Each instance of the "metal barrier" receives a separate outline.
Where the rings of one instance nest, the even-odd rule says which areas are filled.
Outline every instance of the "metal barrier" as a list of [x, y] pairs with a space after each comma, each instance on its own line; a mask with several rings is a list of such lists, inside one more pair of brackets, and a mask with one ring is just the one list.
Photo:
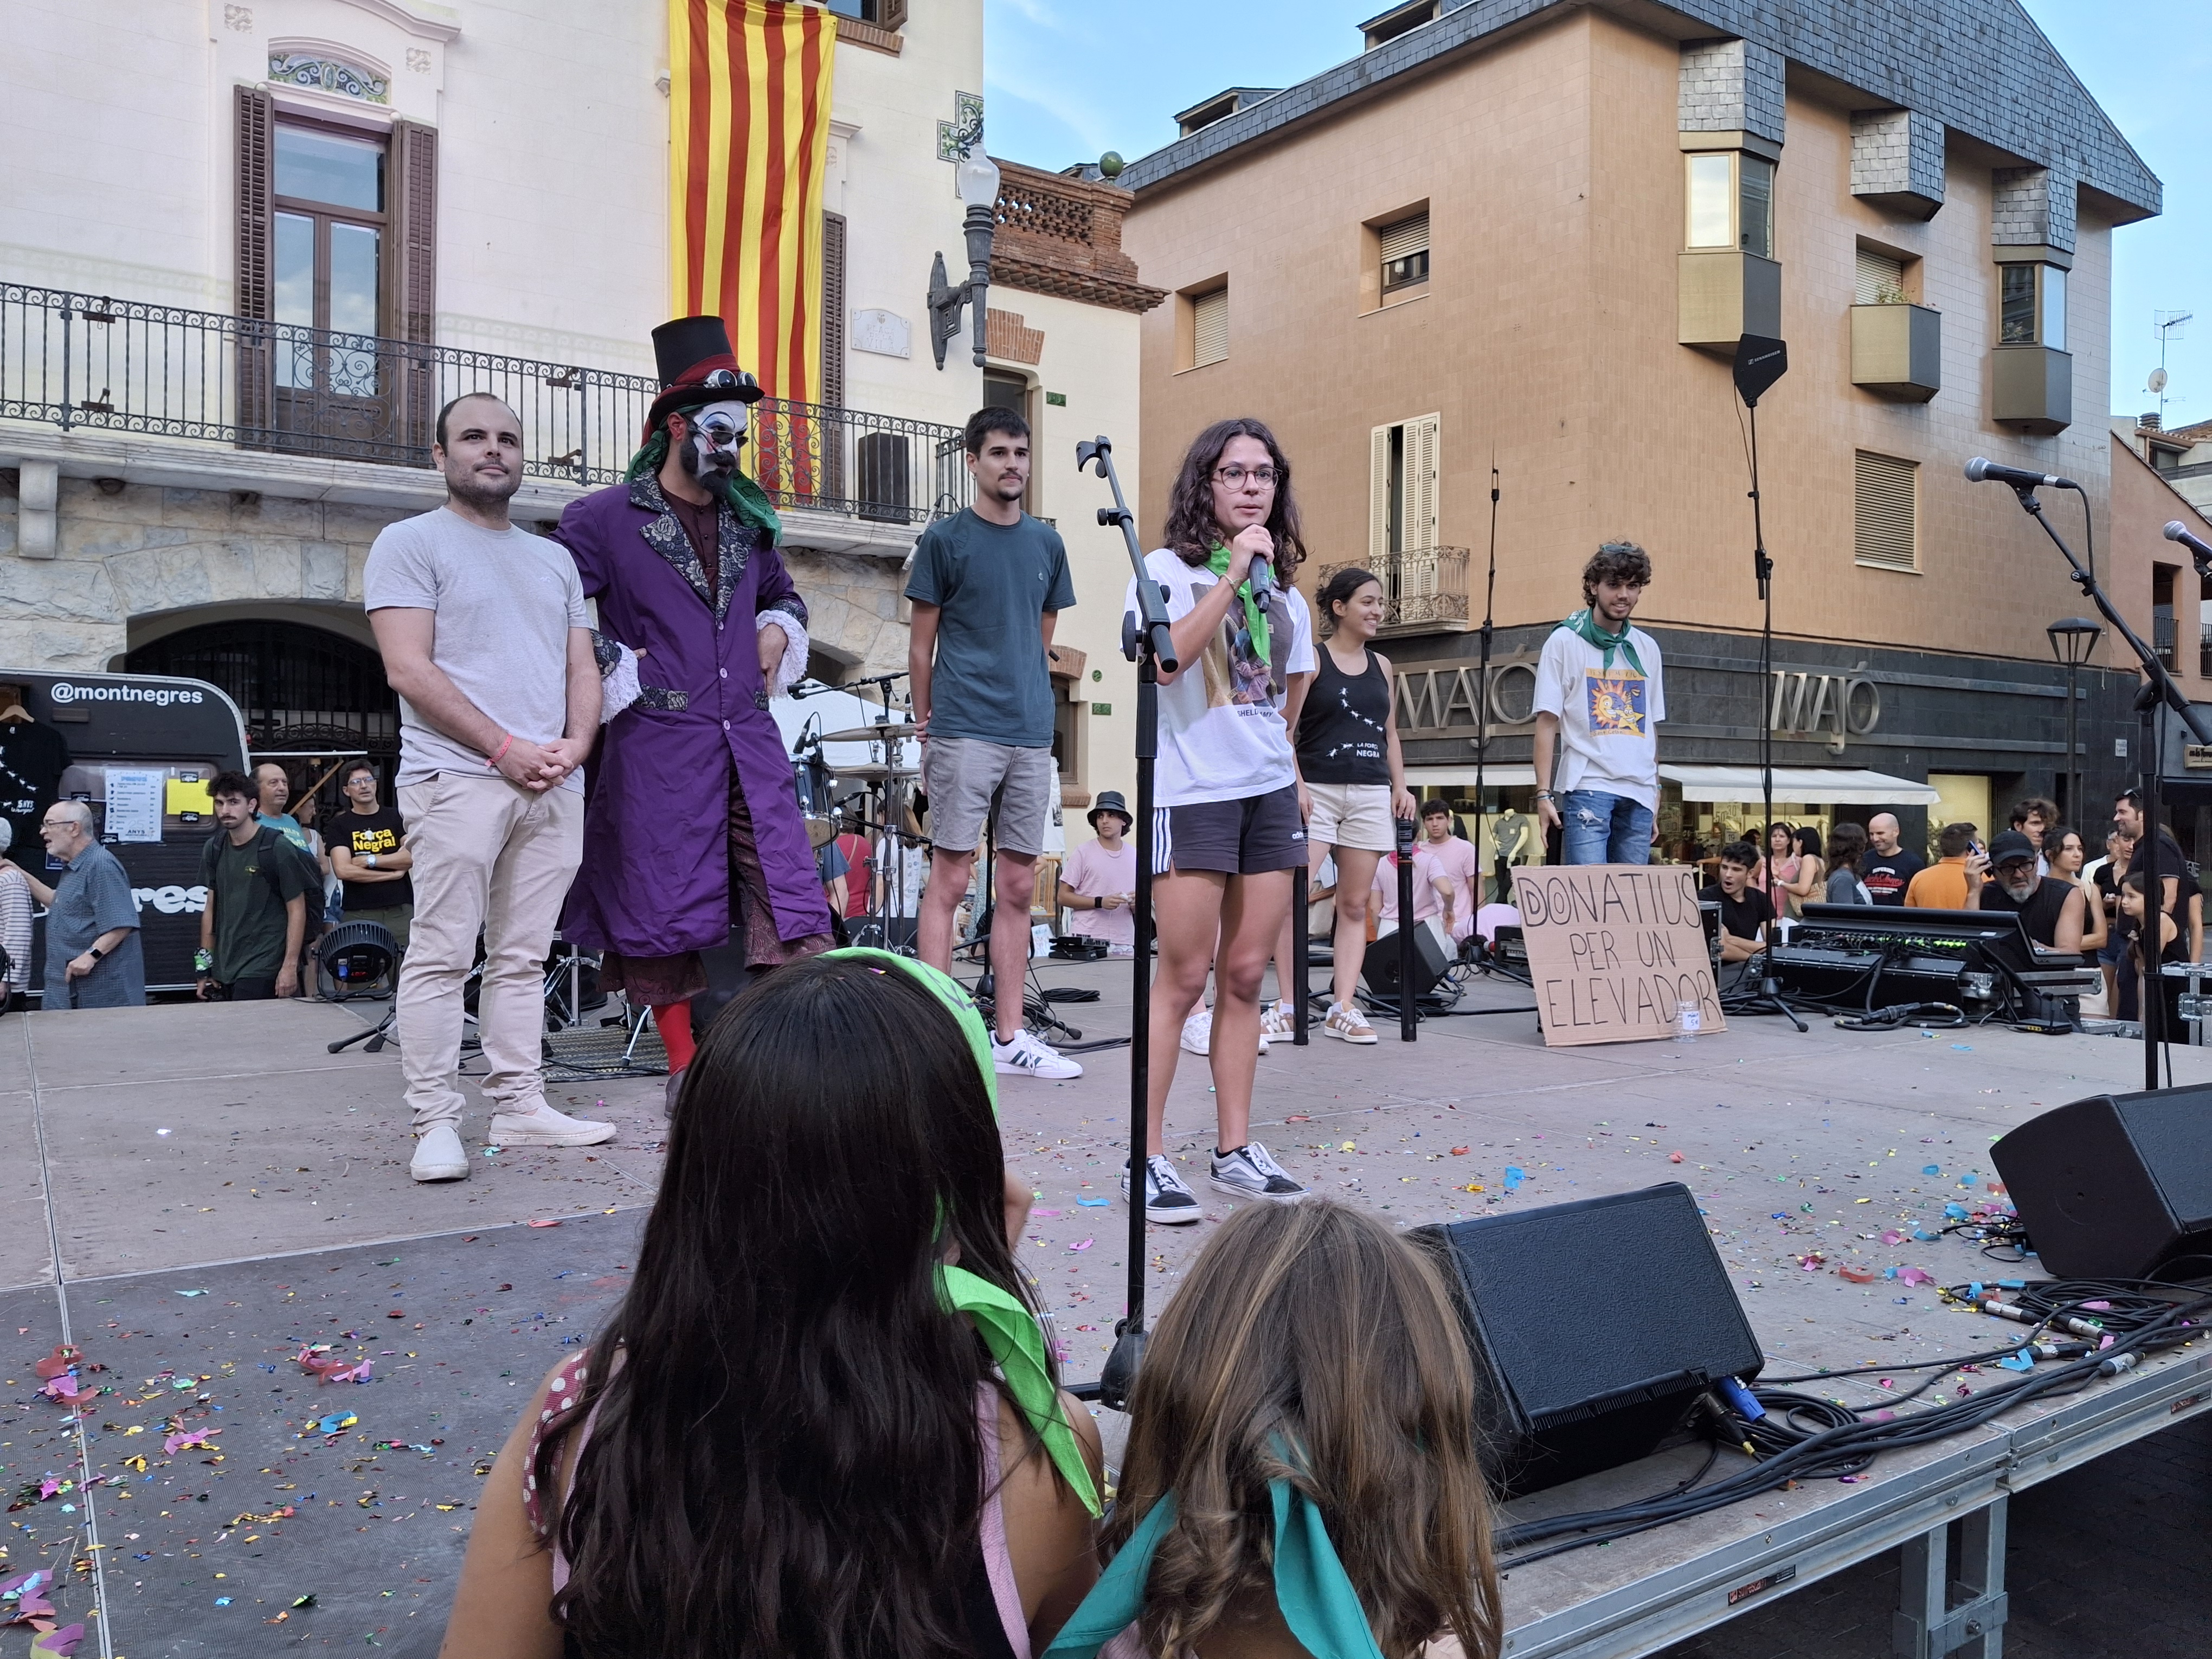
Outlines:
[[[483, 391], [504, 399], [522, 421], [526, 475], [598, 486], [620, 481], [641, 440], [645, 416], [659, 386], [646, 376], [12, 283], [0, 285], [0, 419], [398, 466], [428, 468], [437, 411], [454, 396]], [[920, 523], [967, 504], [969, 490], [959, 428], [769, 398], [755, 406], [747, 467], [778, 507], [820, 510], [884, 523]]]

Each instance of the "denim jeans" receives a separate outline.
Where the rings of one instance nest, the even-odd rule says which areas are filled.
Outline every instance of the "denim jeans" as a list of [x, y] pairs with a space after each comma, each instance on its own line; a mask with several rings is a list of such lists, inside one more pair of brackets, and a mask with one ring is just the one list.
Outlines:
[[1591, 789], [1565, 792], [1559, 801], [1563, 823], [1563, 861], [1567, 864], [1648, 864], [1654, 817], [1652, 810], [1629, 798]]

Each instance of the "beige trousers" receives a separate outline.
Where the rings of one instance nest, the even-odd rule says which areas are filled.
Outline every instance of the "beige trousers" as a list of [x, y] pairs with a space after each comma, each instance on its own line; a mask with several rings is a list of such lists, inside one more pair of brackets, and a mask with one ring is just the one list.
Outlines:
[[416, 892], [411, 934], [397, 992], [398, 1026], [407, 1099], [416, 1134], [441, 1123], [458, 1127], [465, 1103], [458, 1084], [465, 986], [481, 928], [487, 952], [477, 1002], [479, 1031], [488, 1069], [481, 1090], [494, 1110], [528, 1113], [543, 1103], [541, 1048], [544, 1028], [542, 973], [563, 900], [580, 860], [584, 802], [581, 792], [557, 789], [533, 794], [495, 775], [481, 777], [447, 773], [398, 789]]

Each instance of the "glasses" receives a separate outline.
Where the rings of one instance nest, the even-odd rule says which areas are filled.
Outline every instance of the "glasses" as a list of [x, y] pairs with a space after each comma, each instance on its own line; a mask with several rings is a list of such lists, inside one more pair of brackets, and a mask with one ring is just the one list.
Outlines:
[[1273, 489], [1281, 476], [1274, 467], [1264, 465], [1249, 469], [1233, 464], [1217, 469], [1213, 476], [1218, 481], [1234, 489], [1242, 488], [1248, 478], [1263, 489]]
[[711, 414], [701, 417], [698, 423], [699, 430], [713, 447], [719, 448], [726, 447], [744, 439], [746, 428], [743, 422], [723, 414]]

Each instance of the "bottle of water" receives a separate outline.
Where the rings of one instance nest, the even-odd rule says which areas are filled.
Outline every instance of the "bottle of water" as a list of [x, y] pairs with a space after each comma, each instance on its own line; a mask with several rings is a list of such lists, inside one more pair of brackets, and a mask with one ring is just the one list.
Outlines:
[[1702, 1020], [1700, 1005], [1692, 999], [1679, 1000], [1674, 1037], [1679, 1043], [1695, 1042], [1701, 1030]]

